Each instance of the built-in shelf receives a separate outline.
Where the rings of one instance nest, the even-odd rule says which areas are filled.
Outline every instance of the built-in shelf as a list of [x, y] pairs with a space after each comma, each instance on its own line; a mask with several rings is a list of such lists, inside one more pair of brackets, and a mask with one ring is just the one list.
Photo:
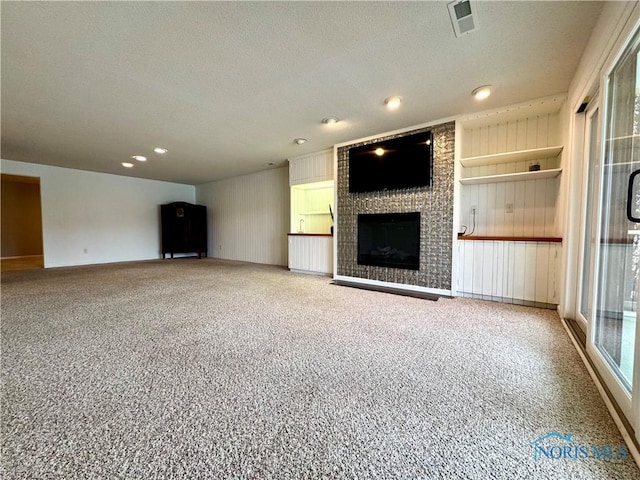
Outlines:
[[548, 147], [493, 154], [465, 158], [459, 159], [463, 167], [473, 167], [493, 165], [525, 161], [531, 161], [546, 158], [555, 157], [560, 154], [563, 148], [562, 146]]
[[524, 242], [536, 242], [559, 243], [563, 242], [561, 237], [526, 237], [504, 236], [490, 236], [470, 235], [468, 236], [457, 236], [458, 240], [473, 241], [501, 241]]
[[561, 167], [556, 169], [551, 169], [514, 173], [465, 178], [461, 178], [460, 182], [465, 185], [486, 184], [492, 183], [509, 182], [543, 179], [557, 177], [562, 171]]

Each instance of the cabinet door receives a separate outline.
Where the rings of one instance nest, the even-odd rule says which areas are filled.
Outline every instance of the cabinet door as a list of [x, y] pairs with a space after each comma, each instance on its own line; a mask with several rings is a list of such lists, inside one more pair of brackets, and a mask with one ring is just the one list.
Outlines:
[[161, 206], [162, 234], [162, 251], [171, 253], [188, 252], [190, 248], [189, 232], [190, 228], [191, 205], [183, 202], [178, 202]]
[[201, 205], [193, 205], [190, 210], [189, 227], [189, 242], [191, 251], [200, 252], [207, 252], [207, 224], [206, 207]]
[[188, 241], [188, 237], [187, 233], [189, 229], [188, 224], [188, 215], [185, 208], [176, 206], [176, 204], [161, 205], [162, 219], [162, 252], [181, 252], [187, 247]]

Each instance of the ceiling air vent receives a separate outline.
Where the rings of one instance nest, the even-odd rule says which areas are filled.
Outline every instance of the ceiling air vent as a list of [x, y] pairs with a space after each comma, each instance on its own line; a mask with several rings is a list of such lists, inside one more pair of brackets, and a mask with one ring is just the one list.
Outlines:
[[456, 38], [474, 31], [477, 27], [477, 23], [473, 16], [472, 6], [475, 8], [472, 0], [457, 0], [448, 4], [448, 7]]

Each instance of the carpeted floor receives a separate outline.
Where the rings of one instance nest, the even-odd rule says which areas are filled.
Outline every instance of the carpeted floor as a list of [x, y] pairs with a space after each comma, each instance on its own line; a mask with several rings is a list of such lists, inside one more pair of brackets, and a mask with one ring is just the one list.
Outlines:
[[554, 311], [462, 299], [442, 299], [437, 302], [331, 285], [329, 278], [293, 274], [282, 268], [213, 260], [182, 259], [2, 274], [2, 479], [116, 479], [277, 478], [482, 479], [551, 478], [601, 479], [640, 478], [640, 472], [631, 458], [534, 458], [534, 440], [549, 433], [571, 434], [575, 445], [617, 448], [624, 443]]

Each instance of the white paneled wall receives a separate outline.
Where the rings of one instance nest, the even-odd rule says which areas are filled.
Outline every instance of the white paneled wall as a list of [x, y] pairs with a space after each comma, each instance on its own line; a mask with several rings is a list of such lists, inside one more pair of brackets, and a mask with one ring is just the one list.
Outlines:
[[209, 255], [218, 258], [287, 266], [287, 233], [289, 225], [289, 180], [287, 168], [279, 168], [196, 186], [196, 202], [207, 206], [209, 218]]
[[457, 289], [459, 295], [520, 304], [546, 306], [558, 304], [560, 290], [558, 270], [562, 247], [560, 243], [540, 242], [489, 241], [458, 241], [458, 282]]
[[[554, 236], [558, 234], [555, 227], [556, 204], [560, 182], [559, 176], [554, 178], [498, 183], [490, 183], [474, 185], [465, 185], [461, 190], [461, 223], [468, 226], [468, 233], [472, 230], [474, 222], [471, 207], [476, 205], [475, 235], [522, 236]], [[464, 128], [462, 142], [462, 158], [554, 146], [561, 144], [558, 113], [545, 113], [538, 115], [470, 128]], [[464, 168], [462, 173], [463, 177], [475, 177], [528, 171], [530, 161]], [[560, 156], [539, 159], [541, 169], [560, 168]]]

